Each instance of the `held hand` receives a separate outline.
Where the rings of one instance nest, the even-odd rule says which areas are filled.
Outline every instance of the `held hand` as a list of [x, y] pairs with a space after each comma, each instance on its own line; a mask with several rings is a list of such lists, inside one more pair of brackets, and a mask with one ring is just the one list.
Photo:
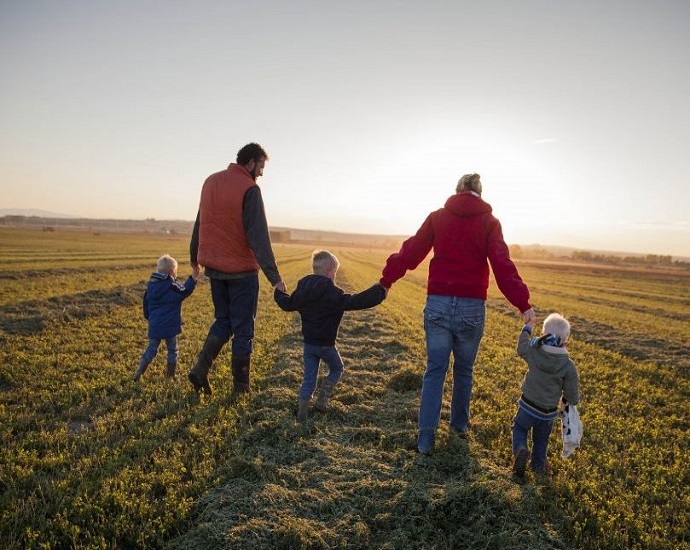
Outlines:
[[536, 314], [532, 308], [531, 308], [522, 313], [523, 319], [524, 324], [530, 327], [530, 329], [534, 329], [536, 322]]
[[281, 279], [275, 286], [274, 284], [274, 289], [286, 293], [287, 291], [287, 289], [285, 284]]
[[384, 292], [384, 297], [387, 297], [388, 293], [390, 289], [383, 286], [380, 282], [376, 283], [383, 288]]
[[194, 280], [198, 279], [200, 272], [201, 269], [199, 264], [197, 263], [193, 263], [192, 266], [192, 276]]

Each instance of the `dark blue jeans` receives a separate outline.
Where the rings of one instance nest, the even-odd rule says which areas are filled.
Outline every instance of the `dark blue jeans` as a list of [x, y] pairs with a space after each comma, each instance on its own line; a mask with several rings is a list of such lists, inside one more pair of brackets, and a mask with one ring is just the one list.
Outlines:
[[304, 359], [303, 381], [298, 396], [300, 400], [307, 400], [311, 399], [316, 388], [320, 361], [322, 360], [329, 366], [329, 372], [326, 378], [335, 385], [338, 383], [343, 374], [344, 366], [340, 354], [335, 346], [318, 346], [304, 343]]
[[[167, 351], [167, 365], [177, 365], [178, 357], [178, 349], [177, 336], [172, 336], [172, 337], [165, 339]], [[142, 359], [148, 364], [151, 363], [156, 356], [162, 339], [150, 339], [147, 347], [142, 355]]]
[[232, 354], [238, 356], [251, 354], [253, 347], [254, 328], [257, 310], [259, 286], [258, 273], [250, 276], [234, 279], [221, 279], [211, 278], [211, 291], [214, 308], [215, 321], [209, 332], [219, 338], [224, 342], [228, 342], [232, 337]]
[[527, 449], [527, 440], [529, 431], [532, 430], [532, 439], [531, 468], [536, 472], [543, 473], [545, 470], [549, 437], [551, 433], [554, 421], [552, 420], [541, 420], [530, 414], [519, 406], [517, 413], [513, 420], [512, 431], [512, 448], [514, 455], [520, 447]]

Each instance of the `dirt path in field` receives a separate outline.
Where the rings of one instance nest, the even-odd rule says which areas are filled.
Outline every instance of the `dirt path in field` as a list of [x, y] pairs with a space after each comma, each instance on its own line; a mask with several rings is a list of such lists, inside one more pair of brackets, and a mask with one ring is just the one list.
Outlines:
[[297, 317], [289, 333], [281, 340], [275, 365], [257, 387], [239, 424], [240, 434], [227, 453], [231, 457], [222, 473], [223, 482], [199, 501], [192, 530], [170, 543], [173, 548], [441, 548], [500, 547], [567, 548], [553, 527], [542, 523], [535, 511], [535, 497], [509, 481], [509, 473], [486, 463], [483, 450], [471, 439], [450, 438], [445, 430], [439, 433], [436, 453], [424, 458], [415, 452], [417, 408], [424, 361], [416, 338], [421, 338], [421, 327], [412, 335], [378, 309], [346, 313], [337, 343], [347, 369], [326, 414], [313, 412], [304, 424], [295, 420], [297, 393], [301, 380], [302, 346]]

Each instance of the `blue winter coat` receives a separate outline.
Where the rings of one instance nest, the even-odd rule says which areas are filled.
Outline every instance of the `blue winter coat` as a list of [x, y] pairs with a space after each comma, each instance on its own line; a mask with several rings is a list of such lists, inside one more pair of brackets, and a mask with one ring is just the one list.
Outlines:
[[181, 304], [183, 300], [192, 294], [197, 283], [190, 275], [184, 284], [180, 284], [168, 274], [156, 272], [150, 276], [143, 301], [143, 309], [144, 317], [149, 321], [148, 335], [149, 339], [165, 339], [180, 334], [182, 322], [181, 315]]

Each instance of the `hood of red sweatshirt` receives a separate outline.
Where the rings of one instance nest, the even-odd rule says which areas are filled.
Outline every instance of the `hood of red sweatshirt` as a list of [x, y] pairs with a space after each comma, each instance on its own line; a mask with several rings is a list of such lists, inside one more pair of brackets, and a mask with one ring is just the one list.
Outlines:
[[482, 200], [480, 196], [468, 191], [464, 191], [456, 194], [448, 198], [444, 206], [444, 208], [456, 215], [462, 217], [471, 217], [491, 213], [492, 209], [488, 203]]

